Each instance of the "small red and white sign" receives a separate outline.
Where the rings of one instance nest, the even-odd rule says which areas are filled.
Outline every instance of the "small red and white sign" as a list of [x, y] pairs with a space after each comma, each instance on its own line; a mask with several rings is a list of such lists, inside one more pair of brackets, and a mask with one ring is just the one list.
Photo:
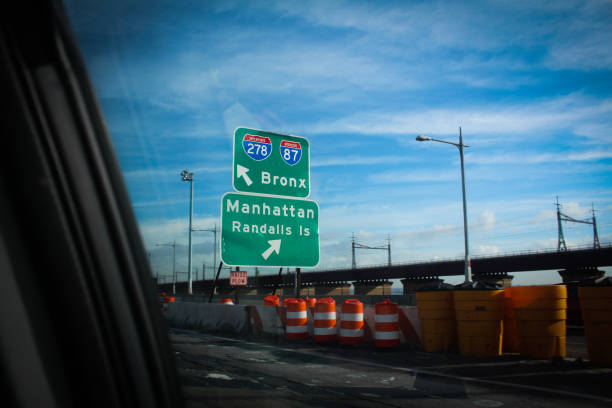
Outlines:
[[246, 286], [247, 284], [247, 271], [230, 271], [230, 286]]

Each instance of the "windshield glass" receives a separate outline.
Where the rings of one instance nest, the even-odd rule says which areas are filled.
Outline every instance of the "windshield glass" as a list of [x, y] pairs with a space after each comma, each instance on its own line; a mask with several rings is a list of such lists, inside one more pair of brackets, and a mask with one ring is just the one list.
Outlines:
[[[320, 206], [320, 269], [351, 267], [351, 240], [373, 248], [391, 243], [392, 263], [464, 257], [460, 156], [454, 146], [414, 140], [418, 134], [457, 143], [461, 126], [465, 147], [466, 202], [471, 256], [490, 255], [514, 251], [557, 249], [559, 238], [555, 203], [557, 195], [563, 214], [584, 221], [596, 216], [600, 242], [609, 242], [612, 204], [610, 71], [612, 62], [610, 8], [608, 2], [562, 3], [548, 6], [484, 1], [461, 5], [447, 2], [133, 2], [65, 2], [121, 163], [155, 274], [169, 280], [172, 248], [155, 246], [176, 242], [176, 262], [180, 280], [186, 279], [190, 182], [181, 182], [181, 170], [193, 172], [193, 226], [202, 229], [218, 229], [222, 194], [232, 191], [233, 133], [238, 126], [306, 137], [311, 142], [310, 198]], [[200, 231], [193, 234], [193, 272], [213, 274], [214, 232]], [[585, 224], [563, 224], [566, 246], [593, 246], [593, 227]], [[387, 251], [359, 249], [355, 256], [357, 266], [388, 263]], [[519, 274], [514, 282], [550, 283], [559, 281], [555, 271], [545, 274]]]
[[[460, 401], [471, 406], [545, 406], [612, 402], [609, 371], [588, 364], [610, 363], [609, 321], [590, 324], [580, 303], [587, 292], [577, 285], [610, 274], [612, 229], [612, 7], [609, 1], [506, 2], [502, 1], [97, 1], [65, 0], [66, 10], [86, 64], [119, 159], [166, 316], [187, 400], [223, 406], [229, 401], [265, 406], [270, 399], [291, 406], [395, 406]], [[607, 332], [608, 340], [587, 345], [586, 334]], [[464, 284], [453, 291], [416, 292]]]

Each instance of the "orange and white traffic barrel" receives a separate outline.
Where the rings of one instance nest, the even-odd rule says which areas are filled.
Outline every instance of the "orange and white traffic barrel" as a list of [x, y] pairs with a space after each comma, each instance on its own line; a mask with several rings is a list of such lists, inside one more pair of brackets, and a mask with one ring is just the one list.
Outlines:
[[232, 305], [233, 305], [233, 301], [229, 298], [222, 298], [219, 302], [219, 304]]
[[302, 299], [288, 298], [290, 299], [285, 299], [286, 309], [286, 339], [291, 340], [304, 339], [308, 338], [308, 317], [306, 307], [306, 302]]
[[387, 299], [375, 305], [375, 347], [397, 347], [400, 343], [399, 321], [398, 310], [398, 305], [395, 303]]
[[279, 306], [280, 300], [278, 296], [274, 295], [271, 295], [264, 297], [264, 305], [273, 306]]
[[341, 319], [339, 337], [340, 344], [359, 344], [363, 341], [364, 335], [364, 328], [363, 305], [358, 299], [348, 299], [341, 305]]
[[333, 298], [328, 297], [326, 298], [322, 298], [317, 301], [315, 306], [314, 321], [314, 338], [315, 342], [328, 342], [335, 341], [337, 337], [335, 301]]

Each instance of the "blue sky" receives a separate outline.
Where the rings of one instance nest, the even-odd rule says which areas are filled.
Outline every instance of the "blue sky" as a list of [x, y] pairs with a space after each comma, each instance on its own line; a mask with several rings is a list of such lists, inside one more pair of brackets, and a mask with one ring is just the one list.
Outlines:
[[[418, 133], [457, 142], [460, 125], [466, 145], [466, 177], [471, 250], [474, 255], [557, 247], [557, 229], [554, 202], [557, 195], [567, 215], [587, 219], [594, 204], [602, 243], [612, 240], [612, 1], [467, 1], [332, 1], [136, 1], [86, 2], [69, 0], [66, 5], [119, 157], [146, 247], [151, 249], [154, 270], [163, 275], [171, 270], [171, 249], [154, 244], [176, 240], [179, 270], [186, 270], [188, 186], [180, 181], [179, 171], [187, 168], [195, 173], [195, 225], [208, 229], [218, 222], [221, 195], [232, 190], [232, 132], [238, 125], [308, 137], [311, 145], [311, 197], [320, 205], [321, 269], [351, 265], [351, 233], [366, 245], [382, 245], [390, 235], [394, 262], [463, 256], [463, 244], [459, 155], [453, 146], [413, 140]], [[195, 233], [194, 265], [212, 264], [212, 233]], [[568, 245], [591, 244], [593, 231], [586, 225], [564, 224]], [[517, 274], [517, 283], [553, 283], [559, 280], [555, 273]], [[359, 265], [386, 263], [384, 251], [359, 251], [356, 258]]]

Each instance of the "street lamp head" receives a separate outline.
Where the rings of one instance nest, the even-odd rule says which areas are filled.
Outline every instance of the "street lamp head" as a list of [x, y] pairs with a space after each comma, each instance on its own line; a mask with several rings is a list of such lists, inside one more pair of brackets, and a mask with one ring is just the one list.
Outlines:
[[416, 138], [417, 141], [428, 141], [433, 140], [430, 137], [422, 135], [418, 135]]
[[193, 181], [193, 172], [190, 172], [186, 169], [181, 172], [182, 180], [183, 181]]

